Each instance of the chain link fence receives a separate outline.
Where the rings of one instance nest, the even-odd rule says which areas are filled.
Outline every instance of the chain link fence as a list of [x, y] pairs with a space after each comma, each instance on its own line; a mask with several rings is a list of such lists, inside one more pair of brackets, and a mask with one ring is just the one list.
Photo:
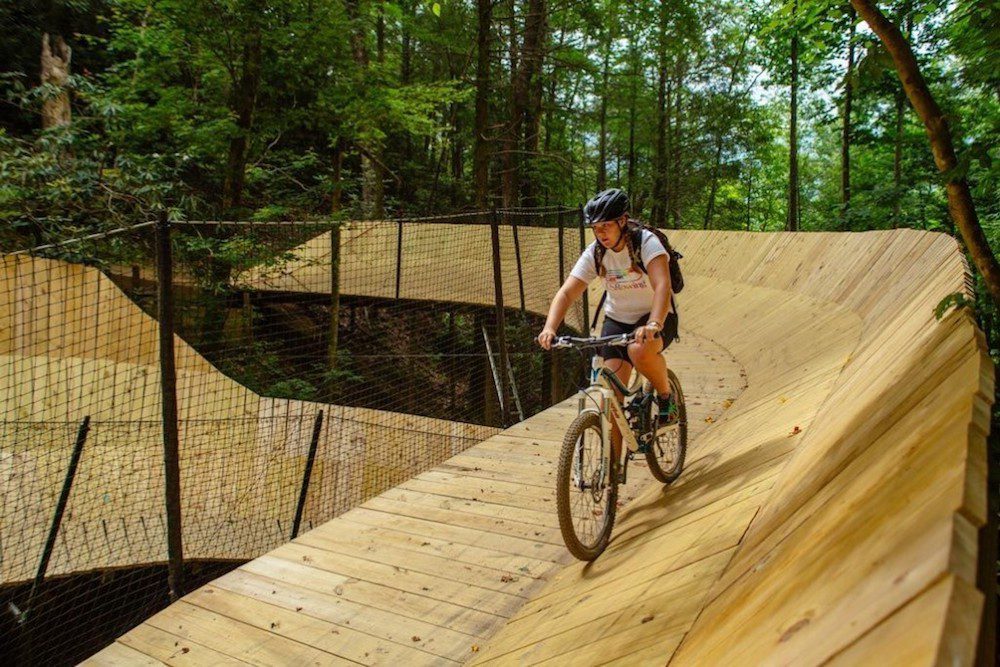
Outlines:
[[[84, 659], [179, 596], [574, 393], [582, 361], [571, 354], [541, 354], [534, 342], [549, 302], [578, 255], [585, 240], [576, 209], [516, 210], [379, 221], [228, 222], [163, 220], [3, 255], [0, 266], [0, 653], [24, 664], [68, 664]], [[568, 314], [567, 327], [578, 332], [589, 328], [584, 304]]]

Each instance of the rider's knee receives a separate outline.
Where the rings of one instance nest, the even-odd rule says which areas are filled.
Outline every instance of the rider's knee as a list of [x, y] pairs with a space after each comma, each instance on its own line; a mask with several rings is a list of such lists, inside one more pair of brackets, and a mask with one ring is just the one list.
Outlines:
[[657, 354], [654, 349], [654, 345], [649, 342], [644, 344], [634, 343], [634, 342], [629, 345], [628, 350], [630, 358], [634, 361], [641, 363], [651, 359]]

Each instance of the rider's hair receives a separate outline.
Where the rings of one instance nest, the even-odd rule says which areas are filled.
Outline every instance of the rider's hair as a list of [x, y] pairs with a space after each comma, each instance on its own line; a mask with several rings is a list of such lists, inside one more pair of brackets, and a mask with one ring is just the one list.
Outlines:
[[[630, 271], [640, 272], [638, 263], [639, 249], [634, 247], [632, 230], [631, 229], [631, 220], [627, 219], [625, 224], [621, 227], [621, 232], [624, 237], [626, 247], [628, 251], [631, 264]], [[606, 270], [603, 264], [603, 260], [607, 250], [599, 240], [595, 240], [595, 261], [598, 273], [602, 277], [606, 277]]]

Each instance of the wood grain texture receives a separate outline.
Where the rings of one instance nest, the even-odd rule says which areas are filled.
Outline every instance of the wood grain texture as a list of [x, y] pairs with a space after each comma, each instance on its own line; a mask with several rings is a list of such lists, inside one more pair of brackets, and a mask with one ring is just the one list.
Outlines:
[[[948, 294], [967, 293], [967, 267], [954, 239], [908, 229], [855, 234], [671, 232], [671, 240], [685, 255], [686, 290], [679, 298], [683, 338], [667, 355], [685, 386], [693, 429], [687, 469], [668, 490], [633, 478], [607, 553], [589, 567], [569, 561], [551, 518], [551, 474], [562, 433], [575, 411], [570, 400], [492, 437], [218, 580], [142, 625], [143, 640], [119, 639], [126, 648], [167, 646], [171, 634], [252, 665], [346, 659], [362, 662], [534, 664], [802, 664], [884, 662], [905, 654], [908, 664], [967, 664], [974, 649], [981, 594], [974, 589], [975, 533], [985, 517], [985, 444], [994, 374], [982, 337], [969, 314], [955, 311], [936, 321], [933, 308]], [[493, 287], [489, 262], [425, 279], [450, 256], [485, 256], [489, 229], [423, 224], [405, 228], [404, 241], [425, 251], [409, 255], [402, 269], [402, 297], [489, 304]], [[282, 268], [247, 271], [236, 282], [254, 289], [323, 293], [330, 280], [317, 271], [330, 251], [321, 236], [295, 251], [296, 257]], [[543, 312], [555, 287], [554, 230], [522, 229], [528, 310]], [[343, 236], [343, 256], [364, 262], [395, 243], [395, 226], [354, 222]], [[64, 377], [101, 371], [60, 365], [73, 354], [26, 354], [0, 348], [29, 366], [44, 400], [48, 369]], [[341, 282], [345, 293], [393, 296], [395, 265], [372, 260], [365, 281]], [[220, 380], [212, 402], [222, 412], [247, 409]], [[504, 243], [504, 293], [518, 294], [511, 245]], [[114, 361], [117, 377], [128, 378], [132, 352], [119, 350]], [[302, 410], [296, 405], [256, 406], [253, 416], [264, 410]], [[20, 313], [19, 327], [33, 327], [31, 313]], [[212, 374], [191, 360], [184, 372]], [[297, 441], [295, 434], [281, 433], [267, 441]], [[341, 437], [361, 439], [360, 431], [342, 428]], [[350, 620], [353, 633], [333, 634]]]

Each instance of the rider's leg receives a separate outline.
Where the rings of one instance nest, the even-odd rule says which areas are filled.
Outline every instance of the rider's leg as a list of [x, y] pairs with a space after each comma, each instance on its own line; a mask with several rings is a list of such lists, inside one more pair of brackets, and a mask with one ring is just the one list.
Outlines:
[[[605, 366], [610, 370], [615, 373], [623, 385], [627, 386], [632, 370], [632, 364], [622, 359], [616, 358], [605, 360]], [[616, 422], [612, 419], [611, 424], [612, 456], [612, 460], [616, 462], [620, 461], [621, 452], [622, 436]], [[612, 387], [620, 404], [624, 398], [617, 388]]]
[[664, 345], [660, 337], [645, 341], [643, 344], [633, 343], [628, 346], [628, 354], [636, 369], [651, 382], [660, 396], [666, 397], [670, 392], [667, 364], [661, 353]]

